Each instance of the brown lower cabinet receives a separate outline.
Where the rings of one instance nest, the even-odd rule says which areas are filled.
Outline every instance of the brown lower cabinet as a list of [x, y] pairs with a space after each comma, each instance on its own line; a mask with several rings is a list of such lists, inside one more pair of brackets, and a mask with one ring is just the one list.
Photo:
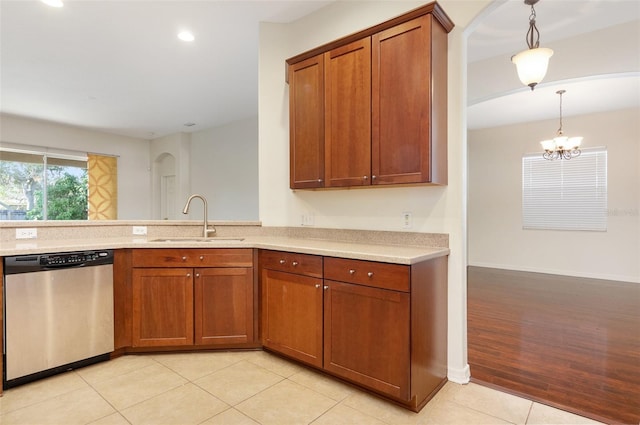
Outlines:
[[324, 330], [324, 369], [349, 380], [363, 384], [372, 389], [402, 400], [410, 400], [410, 295], [406, 293], [333, 281], [325, 281]]
[[230, 345], [250, 343], [255, 341], [253, 254], [251, 249], [217, 249], [213, 250], [183, 249], [132, 249], [131, 270], [131, 347], [162, 347], [204, 345]]
[[263, 345], [290, 357], [314, 366], [322, 367], [323, 361], [322, 355], [323, 349], [323, 300], [322, 279], [301, 275], [265, 269], [262, 273], [263, 289]]
[[259, 262], [262, 297], [262, 335], [264, 347], [318, 368], [387, 397], [415, 411], [419, 411], [446, 381], [447, 369], [447, 257], [442, 257], [421, 262], [410, 266], [273, 251], [260, 250]]
[[193, 329], [193, 287], [192, 268], [136, 268], [132, 270], [133, 310], [133, 346], [165, 346], [192, 345], [194, 340]]

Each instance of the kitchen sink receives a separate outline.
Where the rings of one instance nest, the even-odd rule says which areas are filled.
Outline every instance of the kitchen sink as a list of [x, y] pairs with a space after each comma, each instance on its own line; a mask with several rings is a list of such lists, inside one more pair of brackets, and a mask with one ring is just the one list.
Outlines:
[[232, 237], [213, 237], [209, 238], [197, 237], [191, 238], [161, 238], [150, 240], [149, 242], [173, 243], [186, 242], [237, 242], [244, 241], [244, 238]]

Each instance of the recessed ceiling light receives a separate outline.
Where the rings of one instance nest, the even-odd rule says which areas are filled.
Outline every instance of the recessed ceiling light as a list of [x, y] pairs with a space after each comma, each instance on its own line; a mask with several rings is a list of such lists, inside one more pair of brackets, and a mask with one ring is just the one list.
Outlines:
[[48, 5], [52, 7], [56, 7], [58, 8], [63, 7], [63, 3], [62, 0], [41, 0], [41, 2]]
[[179, 39], [186, 42], [190, 42], [194, 41], [195, 38], [193, 34], [189, 31], [182, 31], [177, 34]]

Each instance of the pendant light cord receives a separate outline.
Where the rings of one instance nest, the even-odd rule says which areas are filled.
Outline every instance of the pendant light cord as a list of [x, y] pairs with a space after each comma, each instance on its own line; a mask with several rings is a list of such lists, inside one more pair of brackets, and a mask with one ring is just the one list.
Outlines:
[[559, 94], [560, 98], [560, 105], [559, 109], [560, 113], [560, 126], [557, 132], [558, 135], [561, 136], [563, 135], [562, 129], [563, 125], [562, 108], [562, 95], [567, 91], [563, 90], [559, 90], [555, 93]]

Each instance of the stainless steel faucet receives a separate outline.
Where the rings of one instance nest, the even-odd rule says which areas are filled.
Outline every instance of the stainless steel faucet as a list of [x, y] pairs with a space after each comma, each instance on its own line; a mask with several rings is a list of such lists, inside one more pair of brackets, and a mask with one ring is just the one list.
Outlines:
[[197, 194], [192, 194], [188, 199], [182, 212], [184, 214], [188, 214], [190, 204], [193, 198], [198, 198], [202, 200], [204, 205], [203, 230], [203, 237], [206, 238], [208, 237], [210, 233], [215, 233], [216, 231], [215, 226], [211, 229], [208, 228], [208, 221], [207, 223], [208, 215], [208, 204], [206, 199], [204, 196]]

